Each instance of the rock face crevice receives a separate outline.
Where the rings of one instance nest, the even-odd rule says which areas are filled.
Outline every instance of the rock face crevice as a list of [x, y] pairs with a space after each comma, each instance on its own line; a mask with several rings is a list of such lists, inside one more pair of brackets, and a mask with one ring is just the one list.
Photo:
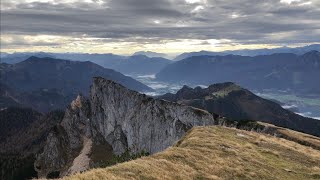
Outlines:
[[[67, 110], [64, 119], [60, 125], [64, 132], [59, 134], [56, 133], [47, 139], [47, 143], [43, 153], [37, 157], [36, 165], [43, 167], [37, 170], [40, 176], [45, 177], [48, 173], [59, 171], [61, 176], [67, 175], [68, 169], [73, 161], [79, 154], [84, 145], [83, 138], [89, 139], [93, 142], [93, 146], [106, 141], [112, 148], [112, 154], [119, 155], [128, 151], [133, 154], [144, 151], [152, 154], [163, 150], [172, 145], [190, 129], [194, 126], [214, 125], [214, 118], [209, 112], [176, 103], [151, 98], [137, 92], [130, 90], [115, 82], [98, 77], [95, 77], [90, 92], [90, 100], [80, 96], [75, 100]], [[59, 138], [65, 139], [64, 147], [57, 152], [52, 152], [46, 149], [51, 145], [56, 145], [60, 143]], [[63, 153], [69, 154], [64, 162], [58, 165], [54, 165], [61, 160]]]

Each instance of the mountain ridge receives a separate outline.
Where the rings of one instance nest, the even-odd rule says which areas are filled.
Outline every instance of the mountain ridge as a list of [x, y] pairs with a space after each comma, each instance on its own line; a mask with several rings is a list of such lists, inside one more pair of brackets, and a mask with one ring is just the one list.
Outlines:
[[248, 90], [241, 87], [231, 82], [221, 83], [208, 86], [208, 88], [202, 88], [200, 87], [192, 88], [185, 86], [175, 94], [168, 93], [157, 98], [180, 103], [209, 111], [211, 113], [217, 114], [232, 120], [237, 120], [237, 121], [245, 119], [264, 122], [306, 133], [318, 136], [320, 136], [320, 121], [315, 119], [304, 117], [282, 108], [279, 104], [257, 96]]
[[223, 56], [194, 56], [174, 63], [167, 66], [156, 75], [156, 80], [173, 83], [196, 84], [202, 84], [207, 85], [215, 83], [219, 83], [229, 81], [235, 82], [243, 86], [252, 90], [274, 89], [277, 90], [289, 90], [296, 93], [305, 94], [320, 94], [320, 86], [315, 77], [320, 76], [318, 63], [320, 58], [316, 52], [317, 51], [313, 51], [300, 56], [294, 54], [286, 53], [267, 55], [256, 56], [252, 57], [248, 56], [229, 55]]
[[16, 64], [12, 65], [1, 64], [1, 81], [8, 86], [18, 90], [27, 91], [36, 90], [42, 88], [47, 88], [49, 89], [54, 88], [61, 89], [65, 93], [75, 92], [76, 93], [87, 93], [91, 82], [91, 78], [94, 76], [101, 76], [112, 79], [119, 82], [132, 89], [139, 91], [152, 91], [152, 89], [130, 77], [125, 76], [118, 72], [113, 70], [104, 68], [98, 65], [88, 61], [82, 62], [65, 60], [50, 58], [43, 58], [31, 57], [26, 60]]
[[134, 53], [133, 52], [132, 56], [137, 55], [145, 55], [149, 57], [160, 57], [168, 59], [170, 59], [168, 55], [164, 53], [160, 53], [149, 51], [138, 51]]
[[[215, 118], [209, 113], [203, 110], [197, 109], [191, 107], [154, 99], [130, 90], [121, 85], [109, 80], [104, 79], [100, 77], [95, 77], [90, 92], [90, 100], [80, 96], [67, 108], [65, 116], [61, 123], [57, 127], [57, 131], [51, 133], [48, 137], [46, 145], [43, 152], [38, 157], [35, 163], [36, 169], [40, 177], [46, 177], [51, 174], [57, 172], [58, 176], [62, 176], [67, 175], [74, 166], [72, 165], [75, 159], [81, 155], [81, 149], [86, 147], [85, 138], [93, 142], [92, 148], [101, 145], [104, 147], [104, 151], [110, 154], [120, 155], [128, 151], [132, 154], [140, 153], [144, 151], [152, 154], [162, 150], [173, 144], [177, 140], [189, 129], [194, 126], [214, 124]], [[94, 164], [100, 162], [90, 162]]]
[[164, 67], [172, 62], [172, 61], [162, 57], [149, 57], [143, 54], [138, 54], [130, 56], [124, 56], [112, 54], [111, 53], [107, 54], [94, 54], [82, 53], [84, 54], [78, 53], [48, 53], [43, 52], [39, 53], [24, 53], [10, 54], [4, 57], [1, 57], [1, 63], [15, 64], [23, 61], [31, 57], [48, 58], [62, 59], [66, 60], [75, 61], [80, 61], [82, 62], [89, 61], [96, 64], [108, 69], [112, 69], [120, 72], [124, 74], [154, 74], [160, 71]]
[[202, 51], [195, 52], [191, 52], [183, 53], [175, 57], [173, 60], [178, 61], [189, 57], [196, 56], [208, 55], [210, 56], [234, 54], [232, 55], [252, 56], [267, 55], [278, 53], [291, 53], [299, 55], [301, 55], [311, 50], [315, 50], [320, 51], [320, 44], [314, 44], [306, 46], [293, 48], [284, 47], [269, 49], [266, 48], [262, 49], [251, 49], [233, 50], [229, 50], [220, 52], [206, 51], [202, 50]]

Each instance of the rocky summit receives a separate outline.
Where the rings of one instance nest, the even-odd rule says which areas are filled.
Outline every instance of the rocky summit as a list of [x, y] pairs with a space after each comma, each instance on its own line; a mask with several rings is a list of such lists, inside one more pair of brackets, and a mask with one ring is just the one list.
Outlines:
[[172, 145], [178, 140], [190, 129], [194, 126], [199, 126], [214, 125], [216, 119], [211, 114], [206, 111], [180, 104], [151, 98], [143, 94], [128, 89], [121, 85], [109, 80], [104, 79], [100, 77], [95, 77], [90, 92], [90, 98], [88, 99], [80, 95], [71, 104], [67, 109], [63, 120], [48, 136], [43, 152], [36, 157], [35, 168], [38, 173], [39, 177], [59, 177], [84, 171], [96, 165], [103, 160], [107, 161], [115, 155], [120, 156], [126, 152], [132, 155], [144, 152], [151, 154], [161, 151]]

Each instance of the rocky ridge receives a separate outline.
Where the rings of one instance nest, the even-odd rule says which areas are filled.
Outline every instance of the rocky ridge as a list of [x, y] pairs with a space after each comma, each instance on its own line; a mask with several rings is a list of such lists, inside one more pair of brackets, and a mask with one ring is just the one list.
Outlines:
[[[85, 151], [90, 160], [88, 169], [95, 164], [93, 158], [98, 152], [106, 157], [113, 155], [120, 155], [127, 152], [131, 154], [136, 154], [142, 152], [147, 152], [151, 154], [161, 151], [172, 145], [178, 140], [190, 129], [194, 126], [214, 125], [216, 119], [212, 115], [206, 111], [183, 105], [176, 103], [151, 98], [137, 92], [128, 89], [112, 81], [104, 79], [100, 77], [95, 77], [90, 92], [90, 100], [80, 95], [71, 104], [67, 109], [63, 120], [49, 135], [43, 152], [37, 156], [35, 167], [39, 177], [60, 177], [81, 171], [86, 170], [85, 168], [79, 166], [78, 171], [74, 169], [75, 159], [85, 155], [81, 153]], [[92, 141], [88, 152], [87, 146], [83, 146], [88, 142]]]
[[162, 99], [187, 105], [206, 110], [211, 113], [220, 115], [230, 120], [250, 120], [259, 121], [272, 124], [278, 126], [287, 128], [313, 135], [320, 136], [320, 121], [314, 119], [301, 116], [281, 107], [280, 105], [276, 103], [258, 96], [248, 90], [241, 87], [231, 82], [224, 83], [220, 83], [211, 85], [207, 88], [195, 87], [197, 88], [192, 88], [185, 86], [175, 94], [168, 93], [157, 98]]

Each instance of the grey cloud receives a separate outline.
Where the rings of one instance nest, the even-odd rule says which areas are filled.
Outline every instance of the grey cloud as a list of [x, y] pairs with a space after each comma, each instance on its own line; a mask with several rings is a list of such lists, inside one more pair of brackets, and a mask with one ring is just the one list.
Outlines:
[[[257, 0], [208, 0], [206, 4], [197, 3], [193, 4], [189, 4], [182, 0], [173, 1], [171, 0], [110, 0], [101, 5], [80, 3], [64, 4], [37, 3], [27, 4], [18, 4], [15, 8], [1, 11], [1, 33], [20, 34], [25, 34], [29, 35], [38, 34], [49, 34], [75, 36], [80, 36], [86, 33], [89, 37], [112, 38], [107, 41], [129, 41], [143, 43], [156, 42], [162, 40], [187, 39], [230, 39], [236, 42], [245, 44], [260, 43], [300, 43], [320, 41], [319, 37], [320, 21], [320, 4], [319, 0], [313, 0], [311, 5], [299, 6], [296, 2], [290, 5], [280, 3], [280, 0], [267, 0], [257, 3]], [[288, 36], [284, 37], [274, 38], [271, 34], [284, 33], [288, 31]], [[197, 5], [201, 5], [205, 8], [196, 13], [191, 12]], [[241, 15], [239, 18], [230, 18], [233, 13]], [[160, 24], [153, 23], [154, 20], [160, 20]], [[183, 27], [178, 26], [182, 21]], [[8, 7], [13, 5], [7, 4]]]

